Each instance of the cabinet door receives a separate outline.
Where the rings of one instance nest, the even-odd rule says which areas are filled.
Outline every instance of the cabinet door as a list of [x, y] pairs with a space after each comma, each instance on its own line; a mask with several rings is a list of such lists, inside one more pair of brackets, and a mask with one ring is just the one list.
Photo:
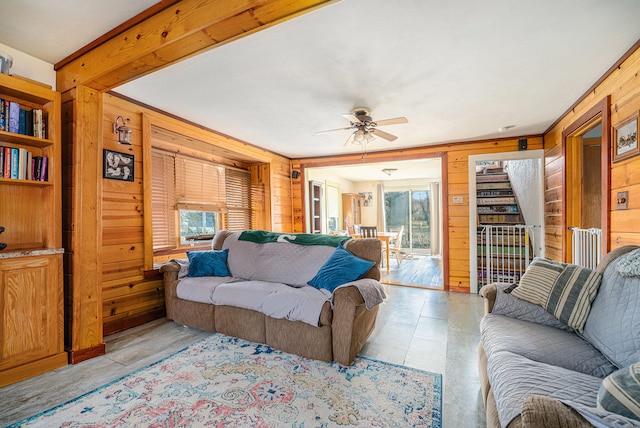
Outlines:
[[0, 260], [0, 370], [6, 369], [47, 357], [63, 351], [63, 309], [61, 279], [61, 255], [39, 256]]

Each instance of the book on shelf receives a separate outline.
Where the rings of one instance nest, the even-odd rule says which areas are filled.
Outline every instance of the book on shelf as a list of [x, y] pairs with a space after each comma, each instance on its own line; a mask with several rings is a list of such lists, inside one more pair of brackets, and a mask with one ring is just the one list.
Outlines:
[[19, 149], [17, 148], [12, 148], [11, 151], [11, 161], [10, 178], [13, 179], [18, 179], [19, 159]]
[[4, 147], [2, 146], [0, 146], [0, 178], [4, 178]]
[[4, 161], [4, 178], [11, 178], [11, 151], [12, 153], [11, 147], [5, 147], [4, 152], [5, 150]]
[[4, 100], [0, 97], [0, 130], [5, 131], [6, 127], [6, 112]]
[[48, 157], [43, 155], [42, 160], [42, 165], [39, 178], [40, 181], [48, 181]]
[[17, 133], [19, 132], [19, 115], [20, 107], [18, 103], [14, 102], [9, 102], [8, 132]]

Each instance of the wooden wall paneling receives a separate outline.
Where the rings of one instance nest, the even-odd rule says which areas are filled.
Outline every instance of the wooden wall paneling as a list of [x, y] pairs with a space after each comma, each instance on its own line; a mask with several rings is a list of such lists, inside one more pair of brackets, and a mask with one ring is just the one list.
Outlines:
[[[150, 320], [164, 315], [161, 310], [164, 306], [164, 289], [161, 281], [145, 279], [145, 265], [144, 192], [145, 174], [149, 168], [142, 155], [151, 152], [143, 147], [143, 132], [146, 122], [137, 106], [128, 103], [112, 102], [117, 98], [105, 97], [103, 120], [104, 129], [108, 130], [102, 137], [103, 148], [134, 155], [134, 182], [101, 178], [103, 189], [101, 197], [102, 205], [102, 254], [101, 267], [102, 313], [105, 334], [110, 334], [122, 329], [136, 325], [141, 319]], [[111, 128], [117, 116], [123, 116], [127, 124], [132, 130], [132, 145], [128, 146], [119, 144]]]
[[113, 35], [89, 51], [55, 65], [58, 91], [66, 91], [80, 84], [102, 91], [105, 91], [186, 58], [313, 10], [331, 2], [326, 0], [247, 0], [242, 2], [217, 0], [182, 0], [175, 5], [162, 9], [151, 15], [142, 12], [139, 20], [133, 19], [129, 28], [121, 28], [119, 33]]
[[271, 230], [271, 203], [269, 199], [270, 175], [269, 164], [250, 165], [249, 170], [251, 177], [252, 228], [256, 230]]
[[64, 120], [63, 153], [65, 173], [64, 192], [64, 211], [66, 218], [64, 222], [65, 248], [66, 345], [71, 364], [106, 353], [103, 337], [99, 259], [101, 259], [101, 197], [101, 180], [96, 177], [101, 177], [102, 95], [98, 92], [85, 87], [78, 87], [63, 95]]
[[[603, 126], [603, 135], [611, 136], [611, 126], [632, 113], [640, 110], [640, 90], [638, 76], [640, 69], [640, 45], [636, 44], [633, 51], [596, 85], [549, 129], [544, 133], [545, 153], [554, 156], [563, 148], [562, 135], [569, 127], [606, 97], [610, 97], [609, 126]], [[607, 217], [609, 224], [609, 233], [602, 237], [608, 242], [607, 247], [611, 249], [627, 243], [640, 244], [640, 229], [627, 219], [634, 215], [633, 210], [617, 211], [615, 206], [610, 203], [617, 191], [627, 190], [640, 182], [634, 178], [620, 182], [625, 173], [617, 173], [620, 168], [640, 169], [640, 155], [617, 163], [611, 163], [611, 152], [607, 152], [608, 158], [602, 164], [609, 172], [610, 182], [602, 193], [609, 206], [608, 213], [602, 213]], [[558, 260], [565, 260], [568, 252], [566, 243], [547, 239], [546, 256]], [[567, 225], [558, 222], [556, 218], [548, 218], [546, 237], [555, 237], [557, 229], [564, 229]], [[565, 195], [567, 189], [561, 186], [553, 194], [546, 192], [547, 197], [557, 198], [557, 194]], [[545, 171], [545, 177], [549, 175], [549, 162]]]

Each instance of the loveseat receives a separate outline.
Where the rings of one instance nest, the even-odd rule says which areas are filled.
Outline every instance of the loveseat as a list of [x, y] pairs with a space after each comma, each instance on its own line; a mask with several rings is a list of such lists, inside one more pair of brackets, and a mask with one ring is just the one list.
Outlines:
[[[207, 331], [212, 331], [268, 345], [276, 349], [314, 359], [349, 365], [363, 346], [374, 328], [379, 306], [385, 297], [380, 277], [381, 242], [376, 239], [353, 239], [343, 236], [296, 234], [282, 234], [259, 231], [230, 232], [222, 230], [215, 235], [210, 252], [190, 252], [188, 258], [173, 260], [160, 266], [164, 281], [167, 318], [183, 325]], [[197, 260], [213, 257], [224, 257], [224, 264], [218, 260], [214, 263], [222, 272], [207, 272], [207, 267]], [[315, 286], [307, 285], [314, 280]]]
[[535, 258], [518, 284], [488, 284], [479, 291], [485, 299], [485, 315], [480, 323], [479, 368], [483, 398], [485, 403], [488, 427], [525, 427], [640, 426], [640, 306], [640, 251], [637, 246], [626, 246], [614, 250], [605, 256], [595, 271]]

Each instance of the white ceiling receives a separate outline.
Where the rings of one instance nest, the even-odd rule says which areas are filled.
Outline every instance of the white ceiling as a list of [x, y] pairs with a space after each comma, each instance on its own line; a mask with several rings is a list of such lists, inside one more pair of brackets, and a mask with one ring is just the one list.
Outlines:
[[[544, 0], [530, 1], [498, 0], [344, 0], [233, 42], [114, 89], [119, 93], [205, 126], [291, 158], [341, 154], [361, 151], [360, 146], [343, 146], [349, 131], [314, 136], [315, 132], [349, 125], [341, 115], [360, 105], [372, 108], [374, 120], [405, 116], [410, 123], [382, 128], [399, 137], [393, 144], [378, 138], [367, 146], [369, 152], [451, 142], [542, 133], [618, 60], [640, 37], [640, 0]], [[155, 2], [148, 0], [58, 0], [46, 3], [40, 0], [3, 0], [0, 22], [0, 42], [53, 64]], [[499, 133], [497, 128], [513, 125], [510, 131]]]

